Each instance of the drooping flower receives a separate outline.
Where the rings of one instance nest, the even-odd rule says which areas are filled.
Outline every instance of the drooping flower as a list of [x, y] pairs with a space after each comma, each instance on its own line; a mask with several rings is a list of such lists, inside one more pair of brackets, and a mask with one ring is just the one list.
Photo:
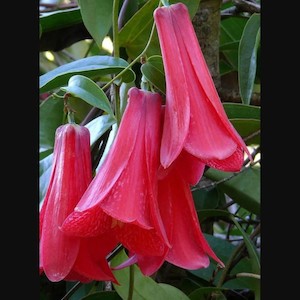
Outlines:
[[187, 8], [183, 3], [177, 3], [166, 7], [158, 7], [154, 13], [154, 18], [157, 28], [164, 66], [166, 79], [166, 107], [160, 157], [161, 164], [165, 168], [169, 167], [182, 151], [183, 149], [199, 159], [208, 166], [225, 171], [240, 171], [244, 158], [244, 152], [251, 156], [244, 142], [230, 122], [227, 116], [219, 97], [199, 44], [191, 22]]
[[[183, 268], [192, 270], [206, 267], [210, 264], [209, 256], [222, 266], [224, 266], [223, 262], [217, 257], [207, 242], [202, 232], [195, 208], [190, 186], [196, 184], [203, 175], [205, 164], [184, 150], [180, 154], [171, 165], [171, 166], [165, 169], [160, 165], [157, 176], [158, 184], [158, 191], [157, 198], [159, 210], [163, 221], [170, 247], [166, 245], [162, 254], [158, 256], [142, 255], [131, 252], [129, 258], [124, 262], [114, 268], [116, 270], [127, 267], [132, 264], [137, 263], [143, 274], [149, 276], [156, 272], [162, 265], [166, 261]], [[161, 107], [163, 116], [165, 107]], [[162, 122], [163, 127], [163, 117]]]
[[143, 255], [157, 256], [162, 254], [168, 243], [157, 203], [157, 173], [159, 165], [159, 150], [161, 135], [160, 123], [161, 99], [159, 94], [141, 90], [134, 87], [128, 91], [128, 103], [125, 110], [115, 139], [105, 159], [91, 183], [74, 209], [62, 226], [62, 230], [69, 235], [84, 237], [90, 237], [109, 232], [130, 251]]
[[90, 137], [89, 130], [82, 126], [75, 124], [64, 124], [57, 128], [55, 138], [52, 168], [49, 183], [41, 209], [40, 214], [40, 272], [44, 272], [49, 280], [55, 282], [62, 280], [78, 280], [83, 282], [87, 282], [93, 280], [109, 280], [116, 281], [106, 260], [106, 256], [116, 245], [116, 241], [111, 238], [109, 239], [105, 236], [88, 239], [67, 236], [59, 229], [66, 217], [71, 213], [88, 186], [92, 179], [92, 173], [90, 147]]

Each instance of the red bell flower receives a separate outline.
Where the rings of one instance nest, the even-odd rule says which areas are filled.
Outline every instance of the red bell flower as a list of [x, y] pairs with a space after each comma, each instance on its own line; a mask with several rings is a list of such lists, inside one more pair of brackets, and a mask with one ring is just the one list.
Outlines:
[[92, 172], [90, 148], [90, 137], [89, 130], [82, 126], [75, 124], [65, 124], [57, 128], [55, 138], [52, 168], [49, 184], [40, 212], [40, 272], [44, 272], [49, 280], [55, 282], [62, 280], [78, 280], [84, 282], [88, 282], [92, 280], [109, 280], [116, 281], [106, 260], [106, 256], [116, 245], [116, 240], [103, 236], [96, 238], [85, 239], [74, 237], [66, 236], [60, 229], [66, 217], [71, 213], [88, 186], [92, 179]]
[[148, 256], [131, 253], [130, 258], [113, 269], [120, 269], [128, 266], [134, 263], [138, 264], [141, 270], [144, 275], [151, 275], [159, 269], [165, 260], [168, 262], [185, 269], [192, 270], [209, 267], [210, 261], [209, 256], [216, 261], [222, 267], [224, 267], [223, 262], [219, 259], [211, 248], [203, 235], [195, 208], [192, 194], [189, 186], [196, 183], [202, 175], [205, 165], [186, 152], [184, 150], [168, 169], [161, 167], [158, 174], [158, 201], [159, 209], [164, 225], [169, 243], [171, 247], [166, 246], [162, 255], [158, 256]]
[[220, 100], [194, 31], [187, 8], [183, 3], [177, 3], [169, 6], [157, 8], [154, 13], [154, 18], [157, 28], [164, 66], [166, 79], [166, 107], [160, 157], [161, 164], [165, 168], [169, 167], [182, 151], [183, 149], [199, 159], [208, 166], [225, 171], [240, 171], [244, 160], [244, 151], [251, 156], [244, 142], [230, 122]]
[[159, 165], [159, 151], [161, 136], [160, 114], [161, 110], [161, 98], [159, 94], [141, 90], [133, 86], [128, 93], [128, 103], [123, 115], [116, 137], [105, 159], [91, 183], [74, 209], [62, 226], [62, 230], [70, 235], [84, 237], [90, 237], [109, 232], [130, 251], [142, 255], [158, 256], [162, 254], [168, 241], [166, 237], [157, 202], [157, 173]]

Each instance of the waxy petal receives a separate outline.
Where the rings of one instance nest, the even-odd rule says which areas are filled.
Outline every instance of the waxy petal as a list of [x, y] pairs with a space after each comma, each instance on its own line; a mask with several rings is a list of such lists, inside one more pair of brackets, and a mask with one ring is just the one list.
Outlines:
[[[169, 85], [166, 85], [166, 110], [164, 132], [162, 139], [161, 159], [161, 163], [165, 168], [171, 164], [181, 151], [181, 146], [187, 151], [209, 166], [219, 166], [222, 170], [227, 171], [238, 170], [242, 165], [240, 164], [241, 152], [240, 150], [245, 151], [252, 161], [252, 158], [244, 142], [230, 122], [226, 114], [217, 92], [209, 70], [203, 55], [196, 35], [186, 6], [182, 3], [178, 3], [165, 7], [160, 7], [155, 10], [154, 17], [157, 27], [165, 69], [166, 83], [171, 81], [173, 86], [179, 77], [182, 84], [177, 82], [178, 91], [175, 99], [173, 94], [168, 92]], [[183, 123], [189, 118], [189, 127], [188, 131], [179, 131], [177, 123], [181, 121], [174, 121], [171, 115], [178, 117], [178, 112], [186, 111], [187, 101], [189, 106], [188, 108], [189, 116], [184, 115]], [[170, 141], [171, 136], [176, 135], [176, 131], [181, 137], [181, 144], [173, 148], [168, 155], [166, 150]], [[177, 65], [178, 60], [181, 67], [176, 70], [171, 69], [170, 65]], [[173, 112], [170, 107], [175, 107]], [[171, 42], [170, 34], [173, 37]], [[183, 116], [180, 114], [178, 118]], [[185, 134], [184, 138], [181, 134]]]
[[206, 267], [210, 264], [209, 256], [222, 265], [224, 265], [215, 254], [208, 244], [202, 232], [196, 212], [189, 184], [185, 180], [175, 168], [164, 180], [159, 181], [159, 204], [162, 217], [166, 227], [169, 240], [172, 247], [168, 252], [166, 256], [167, 261], [177, 266], [187, 269], [196, 269]]
[[182, 151], [175, 161], [173, 162], [171, 166], [166, 169], [164, 169], [161, 165], [158, 172], [158, 179], [161, 180], [165, 177], [175, 168], [180, 172], [185, 179], [190, 185], [194, 185], [198, 183], [200, 180], [203, 174], [205, 167], [205, 163], [204, 163], [200, 160], [183, 149]]
[[168, 167], [180, 153], [183, 147], [184, 141], [188, 132], [190, 117], [190, 103], [188, 90], [188, 86], [184, 72], [184, 66], [186, 57], [182, 56], [181, 50], [178, 46], [176, 34], [175, 30], [174, 30], [172, 17], [170, 11], [167, 7], [161, 7], [154, 11], [154, 19], [157, 26], [157, 30], [160, 42], [166, 78], [166, 95], [167, 103], [165, 111], [165, 116], [160, 158], [162, 164], [164, 168]]
[[79, 250], [80, 242], [77, 238], [71, 237], [66, 237], [59, 229], [67, 215], [72, 211], [90, 182], [92, 175], [90, 156], [90, 150], [89, 131], [84, 127], [74, 124], [67, 124], [59, 127], [56, 132], [54, 151], [53, 166], [50, 178], [49, 184], [41, 210], [40, 241], [40, 258], [43, 270], [50, 281], [59, 281], [64, 279], [71, 270], [77, 256]]
[[79, 211], [83, 211], [93, 207], [103, 200], [115, 184], [128, 164], [130, 158], [135, 147], [138, 134], [137, 128], [139, 128], [142, 115], [142, 110], [140, 109], [142, 100], [132, 101], [129, 98], [127, 106], [131, 108], [125, 110], [117, 135], [109, 152], [96, 175], [80, 201], [75, 208]]
[[[95, 236], [104, 232], [109, 229], [126, 248], [135, 253], [146, 255], [160, 255], [168, 242], [156, 201], [157, 185], [156, 179], [159, 162], [159, 151], [161, 132], [160, 122], [161, 118], [161, 98], [159, 94], [140, 90], [136, 88], [131, 88], [128, 93], [129, 99], [116, 137], [109, 153], [89, 187], [81, 198], [73, 213], [68, 217], [62, 227], [63, 231], [69, 235], [73, 234], [84, 237], [89, 236]], [[126, 160], [126, 164], [119, 161], [120, 157]], [[103, 218], [103, 213], [112, 219]], [[115, 166], [111, 170], [108, 166]]]
[[117, 281], [113, 274], [107, 261], [106, 256], [117, 246], [117, 242], [114, 237], [110, 235], [104, 234], [97, 237], [85, 239], [81, 239], [80, 249], [79, 254], [73, 268], [75, 272], [79, 273], [81, 275], [94, 280], [102, 281], [104, 280], [111, 281], [117, 284]]

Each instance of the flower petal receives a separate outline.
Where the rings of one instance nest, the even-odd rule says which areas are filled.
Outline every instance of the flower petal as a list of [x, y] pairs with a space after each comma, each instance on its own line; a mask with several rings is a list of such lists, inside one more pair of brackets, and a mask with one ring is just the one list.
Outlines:
[[168, 8], [169, 7], [159, 7], [154, 12], [154, 18], [156, 25], [160, 43], [166, 78], [166, 102], [165, 117], [162, 140], [160, 158], [161, 163], [165, 169], [173, 162], [182, 150], [184, 141], [188, 132], [190, 115], [190, 102], [184, 67], [186, 57], [182, 55], [181, 50], [182, 45], [179, 44], [174, 29], [172, 17]]
[[92, 173], [91, 169], [90, 150], [89, 131], [84, 127], [74, 124], [67, 124], [59, 127], [56, 131], [54, 151], [53, 167], [50, 177], [50, 181], [41, 210], [40, 256], [42, 267], [48, 279], [54, 282], [62, 280], [70, 271], [76, 259], [79, 249], [79, 239], [65, 236], [59, 229], [65, 218], [73, 209], [91, 180]]
[[187, 269], [196, 269], [206, 267], [209, 265], [209, 255], [218, 262], [222, 264], [222, 263], [216, 256], [206, 241], [201, 231], [201, 229], [194, 205], [192, 196], [189, 185], [184, 179], [178, 171], [175, 169], [163, 180], [159, 181], [159, 202], [161, 210], [161, 214], [167, 229], [168, 236], [172, 247], [167, 254], [166, 259], [169, 262], [177, 266]]
[[93, 238], [81, 239], [80, 250], [76, 261], [73, 268], [75, 272], [79, 273], [81, 275], [94, 280], [101, 281], [107, 280], [112, 282], [117, 283], [117, 281], [112, 272], [106, 259], [106, 257], [117, 245], [117, 243], [113, 236], [105, 234], [98, 237]]
[[[250, 159], [252, 158], [243, 140], [229, 121], [219, 97], [215, 86], [201, 49], [190, 18], [187, 7], [183, 3], [178, 3], [170, 6], [170, 9], [173, 21], [177, 26], [176, 32], [178, 38], [181, 37], [182, 41], [182, 45], [184, 45], [189, 59], [185, 66], [191, 66], [193, 70], [191, 73], [187, 71], [187, 75], [192, 74], [193, 81], [187, 80], [190, 89], [191, 85], [191, 82], [198, 81], [198, 89], [201, 94], [196, 99], [199, 97], [204, 101], [204, 99], [210, 103], [205, 105], [211, 105], [211, 106], [217, 115], [220, 123], [224, 126], [234, 142], [246, 152]], [[191, 112], [200, 111], [195, 108], [191, 107]], [[202, 111], [201, 116], [206, 115]], [[193, 97], [191, 97], [191, 101], [193, 101]], [[195, 119], [199, 119], [195, 117]]]

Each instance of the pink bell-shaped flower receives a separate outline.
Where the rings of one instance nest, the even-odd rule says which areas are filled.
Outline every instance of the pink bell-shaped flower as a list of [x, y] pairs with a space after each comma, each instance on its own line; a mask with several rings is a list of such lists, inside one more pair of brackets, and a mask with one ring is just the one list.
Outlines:
[[157, 175], [159, 164], [159, 149], [161, 137], [161, 98], [159, 94], [146, 91], [133, 87], [128, 91], [128, 103], [123, 115], [118, 132], [111, 148], [91, 183], [72, 212], [62, 225], [62, 230], [69, 235], [87, 237], [97, 236], [106, 232], [111, 232], [129, 251], [143, 255], [158, 256], [162, 254], [168, 241], [166, 237], [157, 202]]
[[55, 282], [62, 280], [78, 280], [83, 282], [87, 282], [93, 280], [109, 280], [116, 281], [106, 260], [106, 256], [116, 245], [116, 241], [112, 238], [108, 239], [105, 235], [97, 238], [84, 239], [65, 235], [60, 228], [67, 216], [71, 213], [92, 180], [92, 173], [90, 147], [90, 134], [88, 129], [82, 126], [75, 124], [65, 124], [57, 128], [55, 138], [52, 169], [49, 184], [40, 213], [40, 272], [44, 272], [49, 280]]
[[166, 79], [166, 107], [160, 157], [161, 164], [165, 168], [169, 167], [184, 149], [210, 167], [225, 171], [240, 171], [244, 160], [244, 152], [251, 156], [244, 142], [229, 121], [219, 97], [193, 28], [187, 8], [183, 3], [177, 3], [169, 6], [157, 8], [154, 13], [154, 18], [157, 28], [164, 66]]

